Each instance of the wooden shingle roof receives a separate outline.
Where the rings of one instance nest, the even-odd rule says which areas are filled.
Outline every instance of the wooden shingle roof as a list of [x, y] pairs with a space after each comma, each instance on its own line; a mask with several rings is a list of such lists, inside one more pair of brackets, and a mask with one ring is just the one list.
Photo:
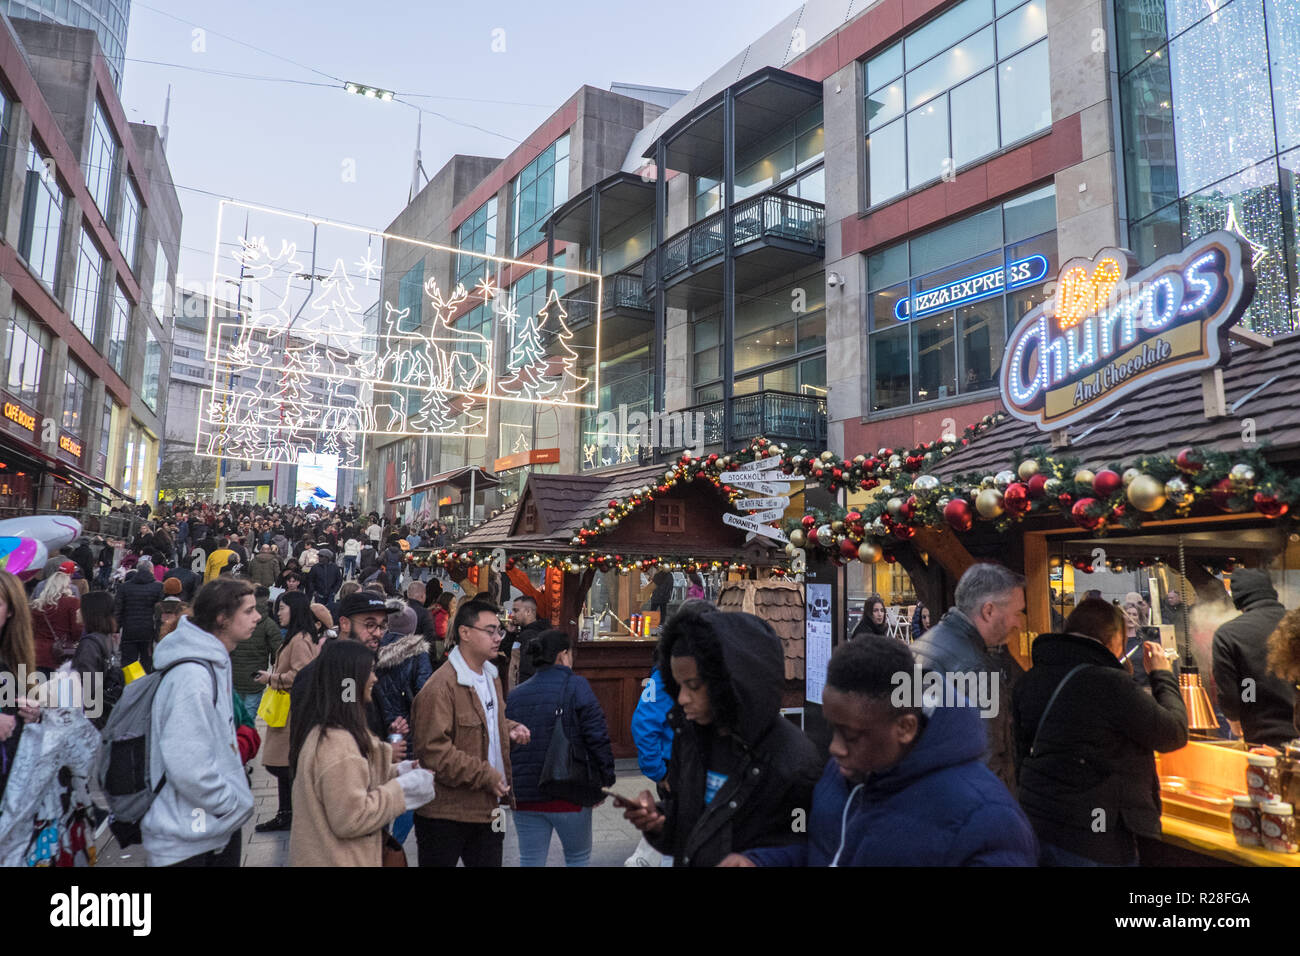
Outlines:
[[[1279, 459], [1300, 458], [1300, 333], [1274, 339], [1274, 347], [1262, 350], [1234, 349], [1231, 363], [1224, 371], [1224, 388], [1229, 416], [1214, 420], [1204, 418], [1200, 375], [1193, 374], [1160, 382], [1069, 428], [1070, 445], [1055, 451], [1056, 456], [1079, 458], [1086, 467], [1095, 469], [1113, 461], [1126, 461], [1145, 455], [1171, 455], [1187, 445], [1225, 451], [1242, 448], [1247, 419], [1252, 420], [1257, 446], [1269, 446], [1270, 456]], [[1035, 446], [1050, 447], [1050, 435], [1031, 424], [1008, 418], [929, 470], [943, 479], [974, 472], [992, 474], [1011, 467], [1017, 451]]]

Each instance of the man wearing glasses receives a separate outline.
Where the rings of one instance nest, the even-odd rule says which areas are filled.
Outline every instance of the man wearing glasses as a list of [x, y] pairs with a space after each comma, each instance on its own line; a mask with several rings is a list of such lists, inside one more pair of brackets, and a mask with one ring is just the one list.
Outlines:
[[434, 799], [416, 811], [415, 823], [420, 867], [455, 867], [460, 860], [467, 867], [501, 867], [505, 825], [503, 803], [513, 807], [509, 745], [526, 745], [531, 738], [528, 727], [505, 718], [505, 701], [497, 669], [492, 662], [504, 636], [496, 605], [478, 598], [460, 605], [447, 637], [456, 643], [447, 660], [425, 684], [413, 702], [411, 713], [413, 757], [435, 774], [439, 785]]

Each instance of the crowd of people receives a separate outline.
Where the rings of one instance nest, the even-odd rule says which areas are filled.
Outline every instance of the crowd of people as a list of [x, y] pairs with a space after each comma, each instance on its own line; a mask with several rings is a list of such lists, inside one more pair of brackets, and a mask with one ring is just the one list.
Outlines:
[[[863, 624], [830, 658], [822, 701], [830, 748], [822, 751], [780, 712], [785, 676], [782, 643], [765, 620], [690, 597], [661, 626], [655, 664], [631, 723], [641, 769], [656, 790], [620, 794], [605, 715], [587, 679], [574, 672], [571, 637], [539, 616], [537, 598], [493, 579], [477, 593], [418, 578], [405, 555], [423, 536], [352, 513], [233, 505], [221, 510], [179, 508], [148, 523], [122, 549], [91, 539], [55, 557], [35, 582], [0, 573], [0, 668], [48, 677], [45, 693], [22, 696], [0, 713], [0, 862], [14, 843], [27, 863], [63, 863], [86, 851], [85, 825], [97, 821], [88, 766], [67, 775], [32, 774], [22, 738], [43, 732], [42, 712], [66, 703], [48, 690], [69, 675], [104, 692], [82, 699], [101, 774], [116, 774], [114, 741], [140, 740], [150, 753], [148, 778], [110, 809], [119, 841], [141, 843], [152, 866], [237, 866], [254, 805], [249, 779], [256, 759], [277, 782], [278, 811], [254, 829], [288, 832], [291, 865], [405, 865], [404, 843], [414, 830], [419, 866], [501, 866], [508, 810], [523, 866], [543, 866], [554, 837], [571, 867], [591, 860], [594, 808], [611, 798], [643, 839], [629, 865], [661, 859], [676, 866], [1005, 865], [1129, 865], [1138, 861], [1142, 839], [1160, 836], [1154, 752], [1178, 749], [1189, 737], [1183, 700], [1160, 643], [1141, 641], [1141, 684], [1125, 664], [1134, 635], [1125, 613], [1104, 599], [1083, 599], [1056, 632], [1034, 642], [1032, 670], [1023, 671], [1004, 646], [1025, 627], [1025, 579], [996, 564], [974, 564], [959, 581], [952, 608], [935, 622], [918, 607], [912, 643], [885, 634], [883, 602], [869, 601]], [[1300, 611], [1286, 614], [1264, 571], [1237, 570], [1230, 585], [1241, 615], [1221, 626], [1213, 644], [1221, 707], [1248, 742], [1278, 744], [1295, 736], [1295, 660], [1300, 659]], [[1261, 689], [1245, 700], [1231, 693], [1245, 679]]]

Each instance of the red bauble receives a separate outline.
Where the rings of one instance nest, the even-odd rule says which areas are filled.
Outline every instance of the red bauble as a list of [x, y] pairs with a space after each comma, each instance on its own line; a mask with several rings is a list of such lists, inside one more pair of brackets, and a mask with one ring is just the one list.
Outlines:
[[1093, 490], [1099, 498], [1108, 498], [1122, 488], [1123, 484], [1122, 476], [1116, 472], [1108, 469], [1102, 469], [1096, 473], [1093, 483]]
[[810, 526], [806, 533], [806, 542], [809, 547], [815, 546], [819, 543], [816, 528]]
[[1234, 508], [1231, 499], [1235, 498], [1232, 479], [1226, 477], [1213, 484], [1211, 491], [1211, 498], [1215, 506], [1226, 512], [1234, 512], [1244, 510], [1238, 506]]
[[844, 520], [848, 523], [855, 523], [861, 521], [862, 517], [860, 513], [856, 511], [849, 511], [845, 516]]
[[943, 514], [945, 520], [954, 531], [963, 532], [971, 530], [974, 520], [971, 506], [969, 502], [961, 498], [954, 498], [945, 506]]
[[858, 553], [859, 545], [847, 538], [841, 540], [840, 545], [840, 553], [847, 561], [856, 560]]
[[1035, 500], [1044, 497], [1045, 493], [1045, 486], [1048, 479], [1046, 475], [1039, 473], [1032, 476], [1027, 483], [1027, 491], [1030, 498]]
[[1103, 518], [1099, 515], [1088, 514], [1088, 509], [1093, 508], [1098, 504], [1097, 499], [1084, 497], [1075, 502], [1071, 509], [1071, 515], [1076, 524], [1087, 530], [1093, 530], [1099, 527], [1103, 522]]
[[1003, 493], [1003, 506], [1010, 513], [1014, 515], [1024, 514], [1030, 506], [1028, 489], [1025, 484], [1017, 482], [1009, 485]]
[[1258, 511], [1267, 517], [1274, 518], [1284, 515], [1288, 512], [1289, 506], [1281, 501], [1274, 495], [1261, 492], [1256, 492], [1253, 497], [1253, 501]]
[[917, 499], [915, 495], [910, 495], [903, 503], [900, 509], [900, 517], [909, 522], [915, 515], [917, 504]]
[[840, 480], [844, 475], [839, 467], [832, 469], [832, 475], [835, 480]]
[[816, 524], [816, 517], [807, 513], [801, 520], [802, 526], [807, 530], [813, 529]]
[[618, 502], [615, 500], [610, 500], [608, 503], [608, 508], [612, 510], [618, 508]]
[[1192, 448], [1188, 447], [1181, 450], [1177, 453], [1175, 460], [1176, 466], [1182, 471], [1189, 474], [1195, 474], [1202, 470], [1204, 463], [1199, 453]]
[[884, 560], [889, 564], [893, 564], [897, 562], [897, 556], [892, 552], [886, 551], [883, 556]]
[[916, 531], [912, 526], [903, 524], [896, 524], [892, 529], [893, 536], [901, 540], [907, 540], [915, 536]]
[[1115, 519], [1121, 519], [1127, 514], [1127, 507], [1123, 504], [1118, 504], [1112, 510], [1112, 514]]

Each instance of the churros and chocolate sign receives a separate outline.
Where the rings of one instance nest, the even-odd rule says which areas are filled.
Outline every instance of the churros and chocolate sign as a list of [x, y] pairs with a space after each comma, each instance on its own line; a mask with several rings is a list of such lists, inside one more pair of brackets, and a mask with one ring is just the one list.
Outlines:
[[1155, 381], [1228, 363], [1227, 333], [1247, 309], [1256, 287], [1248, 247], [1234, 234], [1218, 230], [1140, 271], [1131, 252], [1108, 248], [1093, 258], [1067, 261], [1058, 275], [1055, 295], [1026, 315], [1015, 328], [1005, 350], [1001, 374], [1002, 398], [1010, 414], [1046, 429], [1059, 429], [1143, 389]]

